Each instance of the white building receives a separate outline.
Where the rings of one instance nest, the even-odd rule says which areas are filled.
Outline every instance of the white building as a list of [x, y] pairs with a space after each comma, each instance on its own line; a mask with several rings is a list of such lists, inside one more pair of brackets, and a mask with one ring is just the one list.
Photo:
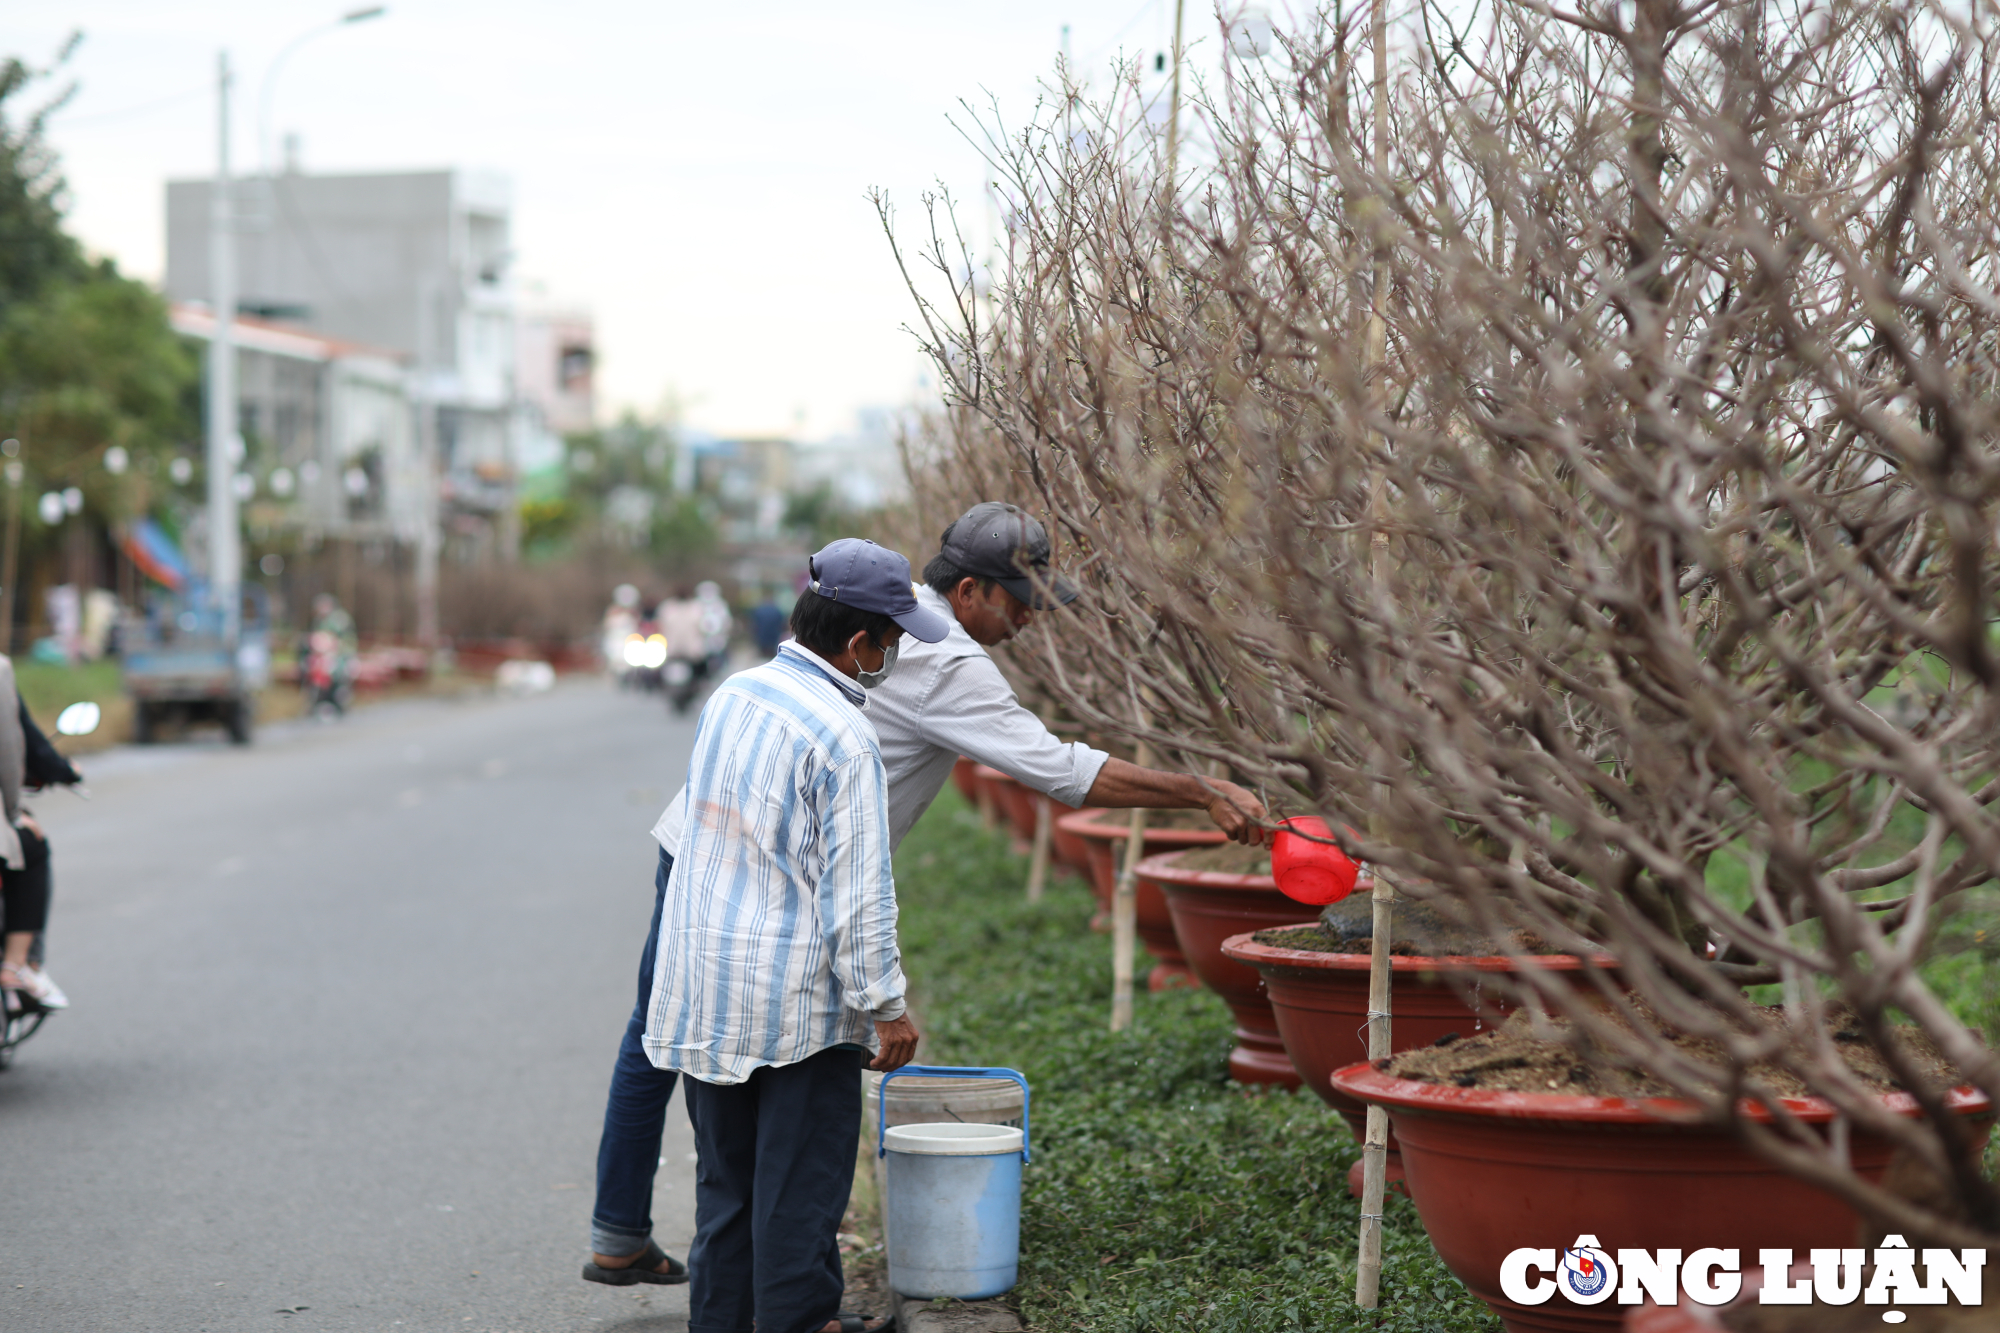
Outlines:
[[[512, 552], [520, 413], [508, 183], [501, 177], [446, 169], [428, 172], [314, 176], [293, 171], [239, 182], [237, 272], [241, 313], [311, 329], [315, 335], [378, 347], [404, 358], [418, 454], [436, 474], [437, 515], [448, 547], [460, 560]], [[204, 179], [168, 183], [166, 293], [176, 302], [200, 302], [209, 294], [208, 235], [212, 182]]]
[[[253, 317], [239, 316], [234, 328], [241, 432], [247, 444], [244, 472], [256, 489], [244, 499], [252, 524], [296, 531], [314, 544], [323, 539], [418, 544], [434, 510], [418, 435], [419, 415], [409, 393], [408, 359], [394, 352], [311, 333]], [[174, 330], [205, 343], [214, 336], [215, 317], [206, 305], [176, 302], [169, 311]]]

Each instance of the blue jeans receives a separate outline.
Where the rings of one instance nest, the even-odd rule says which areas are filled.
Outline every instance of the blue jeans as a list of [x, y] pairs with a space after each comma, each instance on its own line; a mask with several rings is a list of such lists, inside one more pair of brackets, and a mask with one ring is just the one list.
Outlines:
[[659, 1163], [665, 1113], [679, 1077], [676, 1071], [655, 1068], [643, 1050], [642, 1039], [645, 1032], [666, 887], [673, 859], [662, 849], [656, 877], [656, 903], [639, 967], [636, 1002], [618, 1052], [608, 1096], [598, 1158], [596, 1199], [591, 1230], [592, 1252], [612, 1257], [635, 1254], [644, 1249], [652, 1234], [651, 1205], [655, 1173]]

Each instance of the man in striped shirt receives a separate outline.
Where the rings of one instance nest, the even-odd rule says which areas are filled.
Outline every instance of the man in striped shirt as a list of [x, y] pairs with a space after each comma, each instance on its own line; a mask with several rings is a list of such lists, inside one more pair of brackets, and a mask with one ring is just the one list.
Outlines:
[[913, 1058], [917, 1035], [905, 1012], [885, 777], [876, 732], [864, 715], [868, 690], [889, 676], [904, 632], [933, 643], [948, 634], [948, 622], [915, 602], [907, 559], [870, 542], [843, 538], [812, 558], [813, 583], [790, 617], [795, 636], [769, 663], [729, 678], [703, 708], [689, 770], [684, 827], [664, 895], [644, 1051], [655, 1068], [679, 1071], [698, 1150], [697, 1233], [690, 1254], [690, 1333], [811, 1333], [861, 1322], [836, 1311], [844, 1286], [836, 1237], [851, 1187], [860, 1117], [860, 1068], [894, 1069]]

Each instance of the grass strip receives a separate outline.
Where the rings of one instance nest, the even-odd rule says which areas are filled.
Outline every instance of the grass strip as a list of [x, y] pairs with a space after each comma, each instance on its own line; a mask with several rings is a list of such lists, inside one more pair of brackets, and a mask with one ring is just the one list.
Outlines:
[[1056, 881], [1038, 907], [1024, 901], [1026, 864], [948, 788], [899, 850], [896, 868], [904, 965], [916, 989], [926, 1063], [1012, 1065], [1031, 1081], [1033, 1154], [1025, 1185], [1019, 1306], [1024, 1320], [1040, 1333], [1217, 1330], [1251, 1333], [1361, 1329], [1437, 1333], [1498, 1333], [1502, 1325], [1441, 1265], [1410, 1203], [1393, 1195], [1386, 1209], [1381, 1307], [1367, 1313], [1353, 1307], [1353, 1282], [1359, 1206], [1346, 1192], [1347, 1171], [1360, 1152], [1342, 1122], [1312, 1093], [1245, 1088], [1227, 1080], [1225, 1061], [1232, 1044], [1230, 1013], [1212, 992], [1137, 995], [1133, 1030], [1110, 1034], [1111, 941], [1088, 930], [1091, 895], [1076, 879]]

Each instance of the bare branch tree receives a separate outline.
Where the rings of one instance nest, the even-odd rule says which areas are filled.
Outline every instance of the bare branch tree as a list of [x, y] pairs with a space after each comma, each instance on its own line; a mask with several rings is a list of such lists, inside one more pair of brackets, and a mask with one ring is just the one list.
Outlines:
[[[1006, 199], [1009, 246], [989, 292], [978, 291], [949, 210], [932, 201], [932, 231], [909, 275], [947, 400], [911, 459], [920, 510], [938, 523], [974, 498], [1010, 497], [1047, 515], [1088, 595], [1028, 634], [1013, 659], [1081, 723], [1259, 783], [1276, 804], [1326, 812], [1354, 853], [1483, 925], [1615, 954], [1623, 982], [1667, 1023], [1713, 1039], [1710, 1059], [1616, 1021], [1631, 1002], [1609, 976], [1585, 999], [1532, 968], [1517, 983], [1597, 1046], [1645, 1066], [1791, 1170], [1908, 1229], [1970, 1245], [2000, 1236], [2000, 1199], [1975, 1166], [1969, 1133], [1891, 1035], [1911, 1020], [1988, 1096], [2000, 1097], [2000, 1064], [1919, 976], [1941, 910], [2000, 873], [1995, 623], [2000, 214], [1994, 9], [1767, 0], [1589, 0], [1574, 9], [1499, 0], [1469, 23], [1423, 7], [1394, 100], [1387, 173], [1373, 169], [1349, 32], [1323, 15], [1267, 67], [1234, 68], [1201, 104], [1215, 155], [1172, 207], [1161, 189], [1158, 142], [1120, 98], [982, 140]], [[1889, 1197], [1744, 1076], [1759, 1061], [1789, 1069], [1858, 1125], [1893, 1139], [1957, 1191], [1949, 1210]], [[1836, 1000], [1922, 1107], [1897, 1117], [1850, 1070], [1822, 1019]], [[1386, 382], [1371, 393], [1361, 343], [1376, 255], [1389, 283]], [[1775, 1025], [1744, 987], [1781, 983], [1795, 1025]], [[1762, 1128], [1739, 1115], [1743, 1095], [1774, 1112]], [[1378, 534], [1393, 554], [1379, 578], [1368, 562]]]

